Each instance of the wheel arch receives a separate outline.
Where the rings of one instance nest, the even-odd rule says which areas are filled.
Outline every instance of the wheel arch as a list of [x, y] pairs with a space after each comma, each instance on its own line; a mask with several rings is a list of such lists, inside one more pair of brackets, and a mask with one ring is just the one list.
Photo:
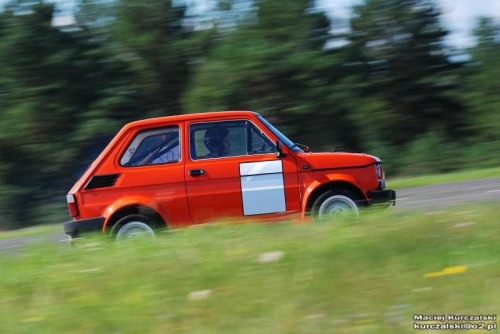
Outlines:
[[141, 203], [127, 203], [113, 210], [110, 210], [111, 212], [106, 219], [103, 228], [103, 234], [109, 234], [114, 225], [121, 219], [127, 216], [132, 215], [142, 215], [151, 218], [152, 224], [151, 228], [163, 228], [167, 226], [167, 219], [166, 215], [163, 215], [153, 206]]
[[304, 214], [307, 214], [311, 209], [315, 200], [324, 193], [331, 190], [336, 189], [344, 189], [349, 191], [353, 193], [357, 198], [356, 202], [361, 206], [363, 206], [367, 204], [368, 199], [365, 195], [362, 190], [352, 183], [344, 180], [335, 180], [317, 186], [309, 191], [308, 195], [305, 199]]

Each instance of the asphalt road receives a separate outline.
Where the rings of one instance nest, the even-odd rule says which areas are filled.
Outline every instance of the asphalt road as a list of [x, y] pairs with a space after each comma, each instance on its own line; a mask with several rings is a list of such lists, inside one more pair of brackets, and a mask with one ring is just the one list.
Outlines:
[[[468, 203], [477, 202], [482, 202], [497, 203], [500, 207], [500, 178], [492, 178], [476, 180], [465, 181], [402, 189], [395, 189], [397, 193], [396, 207], [390, 207], [389, 210], [407, 210], [438, 211], [448, 206], [455, 206]], [[56, 234], [41, 236], [26, 237], [4, 240], [0, 240], [0, 251], [15, 251], [20, 249], [25, 245], [32, 242], [49, 240], [62, 243], [68, 240], [66, 235], [62, 232]]]
[[487, 202], [500, 204], [500, 178], [485, 179], [464, 181], [411, 188], [397, 190], [397, 198], [395, 208], [406, 208], [424, 210], [438, 210], [444, 207], [476, 202], [486, 203]]
[[20, 250], [24, 246], [30, 243], [37, 242], [51, 241], [56, 242], [63, 243], [69, 243], [68, 237], [66, 235], [62, 230], [62, 223], [61, 225], [61, 233], [48, 234], [41, 236], [32, 236], [22, 237], [10, 239], [0, 240], [0, 252], [6, 251], [10, 251], [14, 252]]

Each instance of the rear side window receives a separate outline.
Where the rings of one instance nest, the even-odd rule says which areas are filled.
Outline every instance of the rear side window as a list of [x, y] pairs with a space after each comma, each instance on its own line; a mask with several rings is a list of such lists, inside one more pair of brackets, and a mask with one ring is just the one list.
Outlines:
[[173, 126], [142, 131], [137, 134], [128, 146], [120, 160], [120, 164], [123, 166], [137, 166], [154, 165], [179, 162], [181, 159], [180, 152], [180, 132], [179, 127]]

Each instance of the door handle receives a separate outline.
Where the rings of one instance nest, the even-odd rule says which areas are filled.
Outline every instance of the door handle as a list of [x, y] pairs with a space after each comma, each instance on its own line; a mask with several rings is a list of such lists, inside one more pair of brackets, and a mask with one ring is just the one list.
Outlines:
[[202, 169], [193, 169], [195, 170], [190, 170], [189, 173], [190, 176], [198, 176], [203, 174], [206, 172]]

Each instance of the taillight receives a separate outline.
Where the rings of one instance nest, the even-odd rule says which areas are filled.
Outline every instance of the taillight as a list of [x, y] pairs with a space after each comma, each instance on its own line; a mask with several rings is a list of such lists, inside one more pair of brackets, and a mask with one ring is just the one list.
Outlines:
[[67, 195], [67, 202], [70, 214], [73, 217], [77, 217], [79, 214], [78, 207], [76, 199], [77, 198], [73, 195]]

